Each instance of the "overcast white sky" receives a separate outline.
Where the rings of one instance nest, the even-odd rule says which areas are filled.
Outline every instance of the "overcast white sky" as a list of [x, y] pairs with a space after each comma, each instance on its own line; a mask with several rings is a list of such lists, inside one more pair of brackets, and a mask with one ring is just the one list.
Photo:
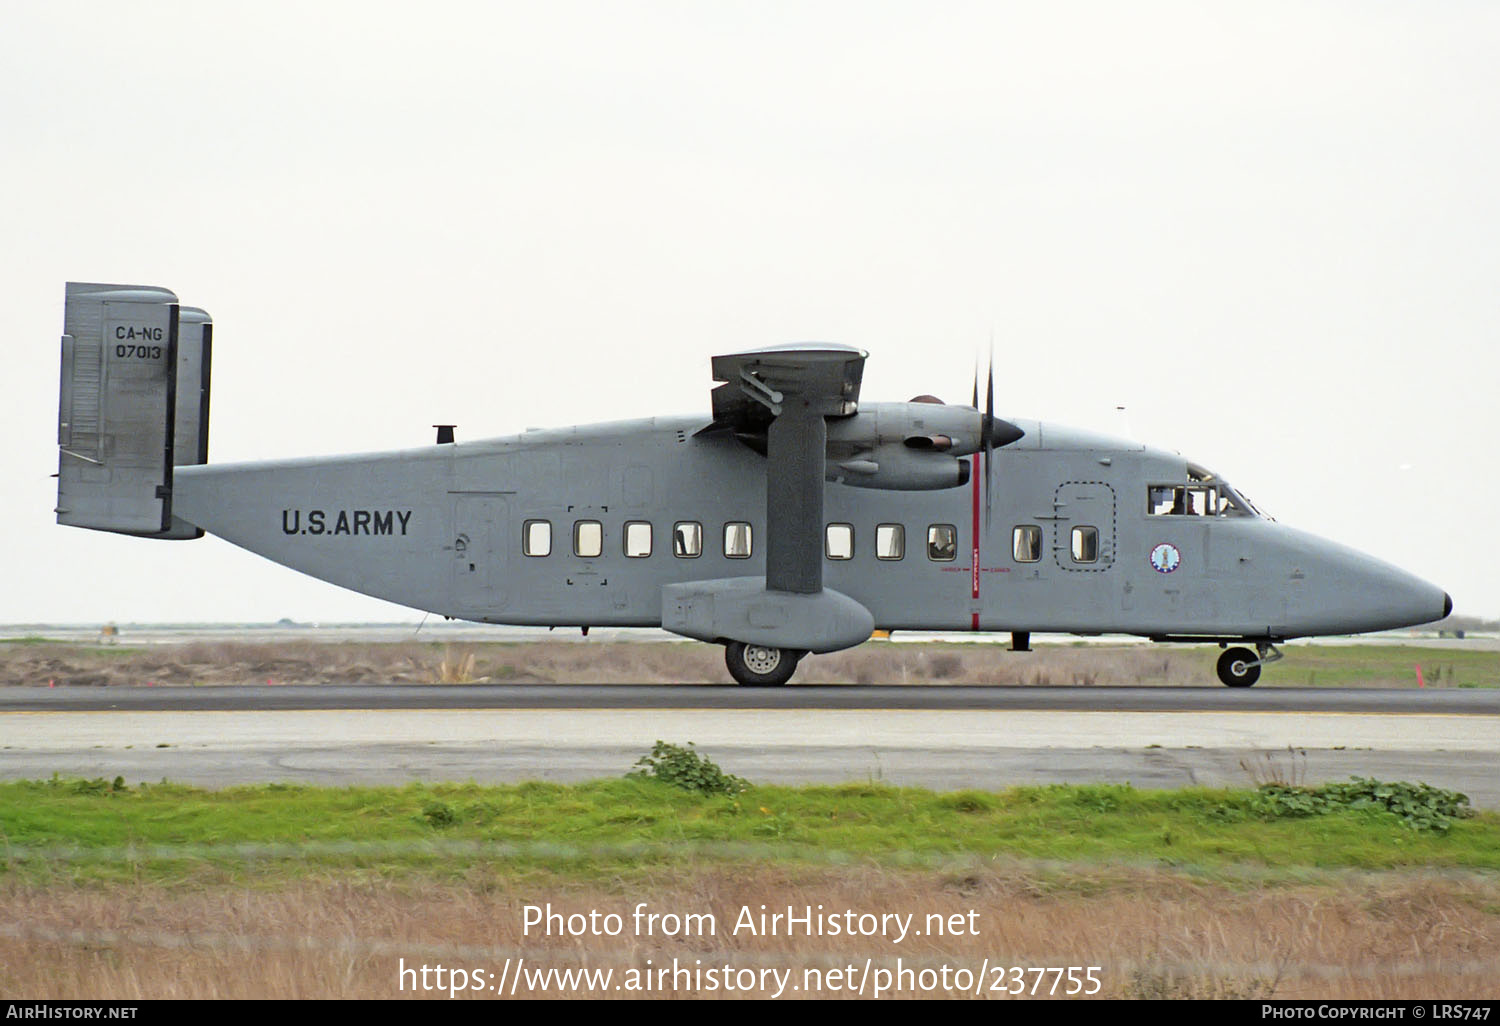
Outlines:
[[0, 42], [0, 337], [4, 337], [0, 621], [414, 619], [419, 615], [314, 581], [215, 540], [159, 544], [54, 525], [57, 359], [65, 280], [164, 285], [216, 318], [211, 460], [222, 461], [425, 445], [439, 420], [469, 439], [552, 425], [707, 410], [711, 354], [811, 338], [867, 348], [866, 400], [904, 400], [920, 390], [967, 402], [975, 353], [994, 334], [1001, 412], [1111, 430], [1124, 403], [1136, 434], [1215, 468], [1277, 517], [1404, 566], [1450, 591], [1459, 613], [1498, 617], [1496, 335], [1500, 302], [1500, 7], [1492, 3], [1185, 3], [821, 2], [136, 3], [8, 2]]

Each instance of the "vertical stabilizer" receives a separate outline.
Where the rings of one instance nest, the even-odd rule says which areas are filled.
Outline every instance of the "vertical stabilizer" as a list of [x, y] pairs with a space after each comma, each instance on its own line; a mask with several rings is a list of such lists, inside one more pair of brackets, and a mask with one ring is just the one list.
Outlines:
[[200, 309], [180, 306], [173, 292], [155, 287], [67, 283], [62, 343], [58, 433], [59, 459], [57, 518], [60, 524], [158, 538], [196, 538], [203, 531], [172, 516], [173, 467], [206, 462], [212, 319]]

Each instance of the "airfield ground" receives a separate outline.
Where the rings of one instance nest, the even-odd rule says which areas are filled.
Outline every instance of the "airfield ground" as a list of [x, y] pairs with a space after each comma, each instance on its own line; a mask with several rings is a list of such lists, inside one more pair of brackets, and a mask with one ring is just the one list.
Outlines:
[[[1454, 819], [1445, 830], [1417, 829], [1390, 812], [1344, 806], [1313, 816], [1269, 812], [1256, 791], [1139, 792], [1119, 785], [937, 794], [875, 785], [751, 789], [737, 795], [696, 795], [655, 780], [496, 787], [441, 785], [364, 789], [260, 787], [208, 792], [171, 785], [116, 788], [108, 782], [0, 783], [8, 855], [0, 870], [0, 992], [31, 997], [196, 998], [379, 998], [438, 995], [400, 990], [399, 966], [441, 964], [494, 973], [587, 967], [623, 972], [671, 963], [791, 972], [858, 966], [966, 969], [995, 998], [1015, 984], [981, 967], [1101, 966], [1099, 997], [1282, 998], [1482, 998], [1494, 995], [1493, 953], [1500, 938], [1500, 815]], [[731, 931], [742, 909], [785, 908], [928, 915], [963, 924], [949, 936], [760, 936]], [[525, 933], [525, 906], [550, 906], [562, 916], [616, 913], [627, 926], [618, 936]], [[714, 916], [713, 933], [662, 926], [649, 936], [629, 924], [640, 902], [651, 912]], [[516, 997], [557, 994], [560, 987], [519, 986]], [[783, 996], [849, 996], [847, 985]], [[671, 993], [725, 995], [680, 982]], [[903, 996], [964, 996], [939, 989], [913, 993]]]
[[[265, 786], [217, 791], [68, 780], [0, 783], [0, 993], [33, 997], [446, 998], [446, 992], [400, 990], [400, 963], [512, 972], [521, 957], [534, 969], [627, 969], [672, 961], [794, 972], [862, 965], [924, 967], [1103, 966], [1101, 997], [1492, 998], [1500, 914], [1500, 816], [1487, 812], [1431, 831], [1369, 807], [1265, 814], [1249, 772], [1242, 791], [1147, 792], [1106, 785], [940, 793], [878, 785], [825, 788], [754, 787], [737, 797], [692, 795], [652, 780], [566, 785], [435, 785], [366, 789]], [[727, 681], [717, 649], [702, 645], [421, 643], [196, 642], [177, 646], [61, 645], [34, 638], [0, 644], [0, 684], [44, 687], [379, 681]], [[1054, 645], [1023, 656], [994, 646], [869, 644], [847, 654], [808, 660], [798, 679], [832, 683], [1211, 684], [1213, 647]], [[1415, 687], [1419, 664], [1427, 687], [1497, 687], [1500, 651], [1375, 645], [1293, 646], [1263, 682], [1281, 685]], [[977, 935], [912, 939], [725, 936], [739, 908], [760, 906], [977, 915]], [[550, 902], [560, 912], [629, 912], [641, 901], [658, 910], [715, 914], [716, 937], [539, 937], [522, 934], [523, 906]]]
[[[1500, 941], [1500, 887], [1493, 881], [1422, 872], [1380, 875], [1321, 873], [1307, 879], [1253, 885], [1158, 868], [1090, 867], [1044, 870], [1015, 865], [956, 874], [861, 868], [839, 871], [736, 866], [673, 871], [627, 892], [559, 877], [514, 881], [493, 870], [489, 882], [351, 880], [243, 887], [136, 885], [42, 888], [0, 883], [0, 903], [14, 936], [0, 936], [0, 990], [29, 997], [363, 999], [449, 996], [398, 990], [398, 962], [502, 971], [505, 961], [524, 954], [535, 968], [624, 968], [654, 962], [788, 968], [802, 977], [804, 969], [863, 964], [872, 952], [880, 965], [959, 966], [978, 973], [984, 960], [1022, 966], [1101, 965], [1101, 998], [1200, 998], [1493, 999], [1494, 946]], [[639, 897], [656, 907], [714, 912], [729, 923], [740, 906], [781, 905], [886, 910], [979, 912], [980, 936], [942, 944], [875, 944], [804, 937], [789, 943], [637, 943], [600, 939], [539, 941], [521, 935], [520, 908], [546, 900], [565, 913], [605, 909], [628, 915]], [[560, 996], [557, 988], [521, 987], [516, 996]], [[850, 996], [801, 992], [787, 997]], [[944, 997], [937, 991], [903, 996]], [[666, 996], [691, 996], [690, 987]]]
[[[62, 686], [382, 683], [731, 683], [719, 647], [697, 643], [569, 642], [457, 642], [193, 641], [177, 644], [80, 644], [53, 641], [42, 635], [0, 640], [0, 685]], [[1217, 684], [1213, 665], [1220, 651], [1214, 646], [1076, 643], [1040, 644], [1031, 653], [1012, 653], [998, 638], [995, 644], [870, 642], [848, 651], [804, 659], [792, 683], [1069, 685], [1074, 686], [1200, 686]], [[1418, 687], [1418, 666], [1426, 687], [1500, 687], [1500, 649], [1422, 643], [1289, 644], [1283, 647], [1286, 659], [1266, 667], [1260, 683], [1271, 686]]]

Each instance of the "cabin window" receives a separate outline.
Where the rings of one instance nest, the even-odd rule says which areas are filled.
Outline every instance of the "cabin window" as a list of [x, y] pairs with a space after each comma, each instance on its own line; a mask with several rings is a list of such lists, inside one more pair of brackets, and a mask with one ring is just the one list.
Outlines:
[[630, 558], [645, 558], [651, 555], [653, 542], [652, 533], [652, 525], [648, 522], [626, 522], [624, 534], [624, 554]]
[[1079, 563], [1093, 563], [1099, 561], [1098, 528], [1091, 526], [1079, 526], [1073, 528], [1071, 534], [1071, 550], [1073, 561]]
[[523, 552], [526, 556], [535, 557], [544, 557], [549, 555], [551, 548], [552, 526], [549, 520], [526, 520], [523, 525]]
[[879, 524], [876, 529], [876, 555], [879, 560], [901, 560], [904, 556], [904, 527], [900, 524]]
[[1013, 531], [1013, 557], [1015, 561], [1023, 563], [1036, 562], [1041, 559], [1042, 543], [1042, 532], [1040, 527], [1035, 525], [1021, 525], [1015, 527]]
[[745, 522], [731, 522], [725, 524], [724, 533], [724, 554], [726, 558], [739, 559], [750, 557], [752, 544], [751, 525]]
[[1216, 516], [1223, 512], [1216, 487], [1169, 485], [1153, 485], [1148, 487], [1148, 512], [1152, 515], [1193, 516]]
[[927, 536], [927, 550], [929, 559], [936, 561], [951, 561], [956, 558], [957, 550], [957, 532], [955, 526], [946, 524], [929, 525]]
[[602, 552], [602, 525], [599, 521], [589, 520], [575, 521], [573, 543], [575, 556], [587, 558], [594, 558], [600, 556]]
[[825, 553], [827, 558], [831, 560], [848, 560], [852, 558], [854, 545], [854, 530], [852, 524], [842, 523], [827, 524], [825, 535]]
[[701, 523], [695, 522], [677, 522], [673, 528], [673, 554], [679, 558], [696, 558], [701, 556], [703, 548], [703, 529]]

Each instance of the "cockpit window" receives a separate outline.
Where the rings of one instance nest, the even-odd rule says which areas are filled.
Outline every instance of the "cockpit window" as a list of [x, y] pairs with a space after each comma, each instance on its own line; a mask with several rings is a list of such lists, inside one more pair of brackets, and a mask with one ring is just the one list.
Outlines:
[[1225, 482], [1220, 485], [1221, 494], [1228, 501], [1228, 508], [1223, 515], [1236, 516], [1250, 516], [1268, 520], [1274, 520], [1246, 497]]
[[1148, 487], [1148, 514], [1155, 516], [1259, 516], [1259, 512], [1224, 481], [1214, 485], [1192, 484], [1152, 485]]
[[1154, 485], [1149, 488], [1149, 512], [1153, 515], [1194, 516], [1208, 516], [1217, 515], [1219, 511], [1218, 490], [1212, 487], [1173, 485]]
[[[1195, 515], [1228, 516], [1246, 516], [1269, 520], [1273, 520], [1251, 502], [1241, 493], [1210, 470], [1196, 463], [1187, 462], [1186, 473], [1190, 487], [1186, 490], [1191, 493], [1193, 485], [1208, 486], [1211, 504], [1194, 510]], [[1171, 490], [1179, 486], [1152, 486], [1149, 504], [1150, 512], [1156, 515], [1172, 514], [1176, 499]]]

